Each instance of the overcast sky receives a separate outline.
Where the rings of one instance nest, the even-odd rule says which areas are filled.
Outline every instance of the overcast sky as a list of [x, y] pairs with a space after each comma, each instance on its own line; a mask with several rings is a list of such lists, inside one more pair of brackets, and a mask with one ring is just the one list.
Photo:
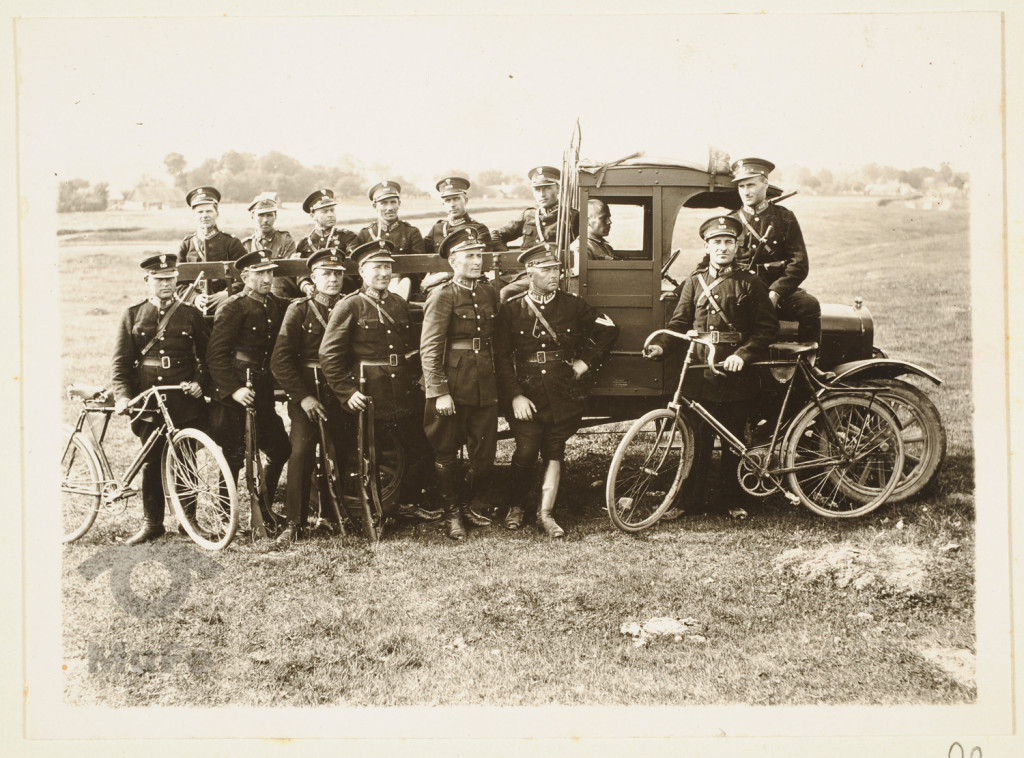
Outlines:
[[60, 179], [80, 176], [126, 189], [145, 172], [166, 178], [162, 161], [168, 152], [181, 152], [192, 166], [231, 149], [259, 154], [278, 149], [306, 163], [329, 163], [348, 153], [367, 164], [384, 163], [413, 180], [428, 182], [447, 169], [524, 171], [538, 162], [559, 164], [575, 118], [582, 120], [584, 157], [611, 160], [641, 149], [650, 154], [703, 162], [711, 144], [737, 157], [758, 155], [783, 163], [843, 169], [872, 161], [907, 168], [950, 161], [957, 170], [968, 170], [977, 153], [976, 125], [998, 113], [1000, 52], [999, 19], [996, 14], [942, 13], [935, 14], [753, 15], [372, 16], [317, 18], [23, 19], [17, 25], [22, 149], [40, 151]]

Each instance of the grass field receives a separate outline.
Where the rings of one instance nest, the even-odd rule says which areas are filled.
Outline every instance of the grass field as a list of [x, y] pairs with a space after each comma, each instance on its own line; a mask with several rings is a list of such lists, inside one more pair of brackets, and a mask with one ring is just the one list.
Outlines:
[[[808, 288], [824, 302], [849, 302], [860, 295], [876, 317], [876, 342], [891, 355], [920, 364], [945, 379], [941, 388], [926, 388], [941, 412], [949, 439], [948, 459], [931, 494], [848, 523], [826, 520], [772, 498], [744, 519], [690, 515], [633, 537], [614, 530], [601, 507], [603, 479], [618, 435], [601, 428], [582, 434], [571, 443], [558, 511], [569, 538], [553, 544], [529, 529], [514, 534], [498, 528], [473, 531], [465, 545], [452, 545], [436, 525], [400, 527], [374, 549], [354, 538], [310, 541], [285, 552], [267, 552], [240, 541], [209, 558], [217, 570], [194, 578], [182, 605], [162, 618], [132, 617], [115, 602], [107, 582], [87, 579], [80, 568], [89, 558], [111, 567], [137, 564], [129, 576], [133, 592], [158, 602], [174, 579], [160, 560], [169, 550], [199, 555], [177, 534], [147, 549], [112, 546], [138, 524], [140, 504], [134, 499], [122, 513], [102, 513], [90, 533], [63, 551], [65, 699], [72, 704], [138, 705], [771, 704], [943, 704], [974, 702], [975, 601], [970, 299], [967, 213], [918, 211], [858, 198], [797, 198], [787, 204], [799, 215], [812, 256]], [[63, 235], [60, 260], [64, 333], [61, 370], [66, 381], [108, 382], [111, 340], [122, 309], [142, 295], [136, 263], [142, 250], [168, 250], [189, 227], [187, 209], [135, 220], [104, 214], [60, 218]], [[688, 621], [678, 634], [639, 640], [622, 630], [658, 617]], [[125, 464], [137, 444], [122, 420], [108, 445], [115, 467]], [[492, 227], [512, 214], [512, 210], [473, 213]], [[501, 443], [499, 461], [508, 461], [510, 443]], [[300, 225], [284, 219], [278, 226], [302, 232]], [[224, 227], [241, 234], [242, 223]]]

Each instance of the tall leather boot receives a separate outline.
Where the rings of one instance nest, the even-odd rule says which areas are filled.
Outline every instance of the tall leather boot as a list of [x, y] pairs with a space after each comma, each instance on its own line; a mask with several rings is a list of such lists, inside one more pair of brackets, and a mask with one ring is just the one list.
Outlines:
[[492, 520], [484, 513], [491, 507], [482, 499], [482, 493], [486, 491], [490, 479], [490, 475], [477, 473], [472, 468], [468, 468], [463, 481], [463, 498], [462, 514], [465, 520], [474, 526], [481, 527], [491, 526]]
[[535, 474], [532, 469], [519, 466], [512, 464], [509, 469], [509, 479], [507, 489], [509, 507], [504, 519], [504, 526], [510, 530], [517, 530], [521, 527], [525, 513], [525, 508], [523, 503], [527, 501], [530, 495], [531, 488], [530, 484]]
[[165, 507], [161, 478], [159, 467], [151, 463], [144, 463], [141, 472], [142, 479], [143, 524], [139, 531], [123, 543], [127, 545], [141, 544], [159, 538], [165, 534], [165, 529], [163, 524]]
[[264, 485], [267, 496], [269, 513], [264, 513], [264, 521], [268, 531], [279, 532], [285, 525], [284, 520], [273, 511], [273, 503], [275, 499], [277, 489], [286, 460], [286, 458], [268, 461], [264, 471]]
[[552, 515], [560, 483], [561, 467], [561, 462], [553, 460], [546, 463], [541, 490], [541, 500], [538, 512], [538, 523], [548, 536], [552, 538], [564, 538], [564, 530], [553, 520]]
[[461, 510], [456, 498], [456, 474], [454, 466], [447, 466], [440, 464], [435, 464], [438, 483], [438, 489], [447, 529], [447, 537], [460, 542], [466, 538], [466, 532], [461, 519]]

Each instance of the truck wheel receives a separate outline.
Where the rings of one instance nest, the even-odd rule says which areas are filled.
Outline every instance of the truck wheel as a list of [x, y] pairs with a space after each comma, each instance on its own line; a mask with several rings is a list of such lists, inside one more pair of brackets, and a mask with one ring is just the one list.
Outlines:
[[880, 396], [895, 412], [900, 425], [905, 451], [903, 474], [901, 480], [890, 497], [890, 502], [902, 502], [915, 496], [933, 485], [946, 451], [946, 434], [938, 411], [926, 393], [910, 383], [897, 379], [875, 379], [864, 382], [865, 385], [886, 388]]

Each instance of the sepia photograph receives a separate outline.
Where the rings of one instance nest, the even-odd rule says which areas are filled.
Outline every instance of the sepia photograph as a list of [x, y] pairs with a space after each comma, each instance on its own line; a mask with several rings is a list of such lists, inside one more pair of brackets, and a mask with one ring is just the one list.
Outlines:
[[526, 3], [516, 8], [465, 2], [426, 13], [412, 2], [327, 9], [110, 6], [108, 13], [70, 3], [15, 10], [11, 34], [21, 392], [21, 728], [23, 740], [149, 740], [161, 755], [182, 739], [218, 755], [217, 739], [356, 739], [355, 750], [498, 750], [619, 752], [631, 744], [709, 754], [1013, 755], [1016, 734], [1010, 437], [1008, 239], [1019, 223], [1007, 209], [1007, 11], [957, 7], [805, 8]]

